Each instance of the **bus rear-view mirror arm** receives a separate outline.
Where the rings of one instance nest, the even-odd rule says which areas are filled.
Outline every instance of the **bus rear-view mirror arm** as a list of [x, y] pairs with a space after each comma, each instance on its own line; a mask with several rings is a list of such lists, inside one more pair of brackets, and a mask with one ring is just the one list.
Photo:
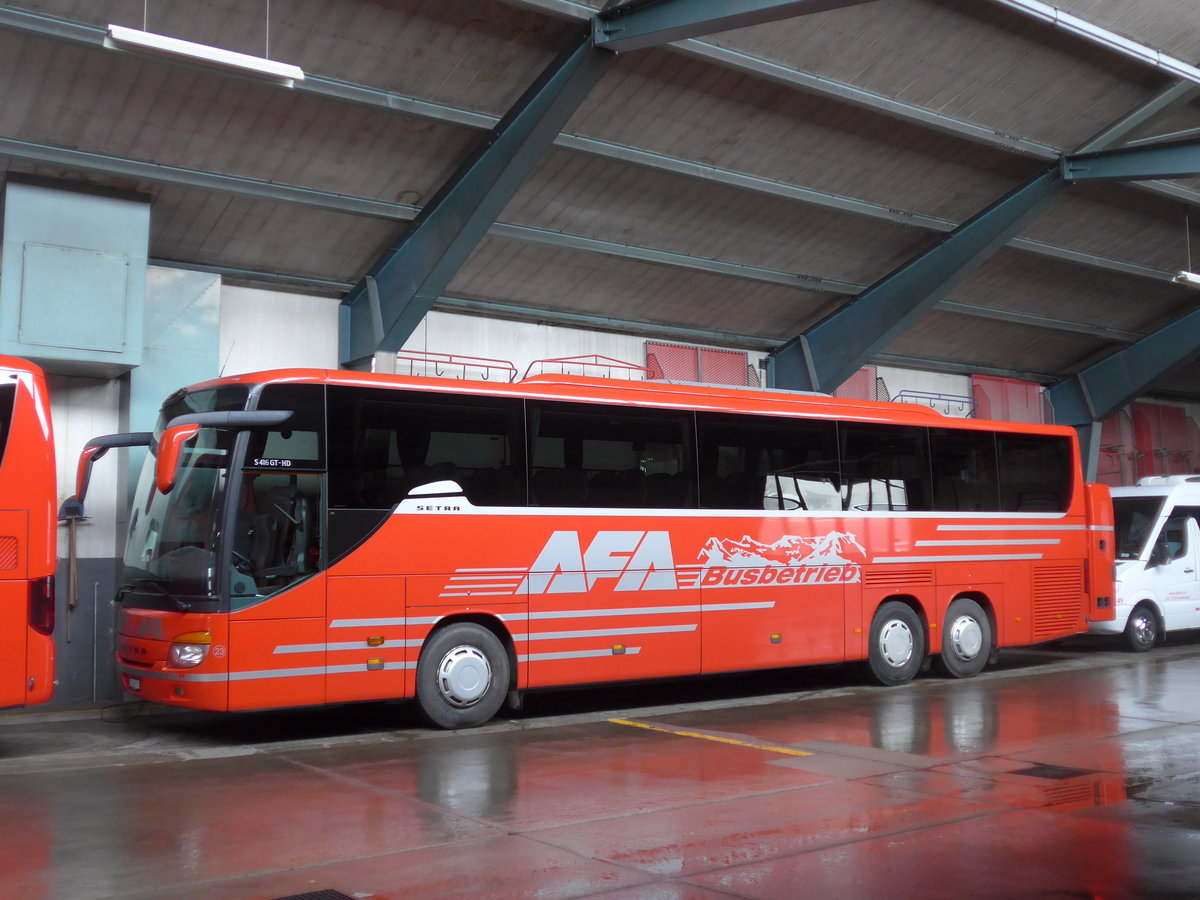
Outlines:
[[155, 471], [156, 489], [163, 494], [169, 493], [173, 488], [183, 447], [189, 442], [205, 427], [245, 430], [275, 426], [286, 422], [294, 413], [289, 410], [259, 410], [247, 411], [204, 412], [179, 416], [169, 421], [158, 443]]
[[149, 432], [111, 434], [94, 438], [88, 441], [81, 452], [77, 468], [75, 494], [63, 502], [58, 513], [59, 519], [82, 518], [84, 514], [83, 505], [89, 484], [93, 464], [107, 453], [109, 449], [128, 447], [149, 447], [153, 441], [153, 434]]

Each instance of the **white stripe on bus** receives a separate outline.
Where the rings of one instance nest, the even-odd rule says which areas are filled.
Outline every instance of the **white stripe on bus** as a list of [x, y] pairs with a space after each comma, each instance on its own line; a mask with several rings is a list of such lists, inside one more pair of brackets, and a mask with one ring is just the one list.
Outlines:
[[1060, 545], [1062, 540], [1054, 538], [1045, 539], [1031, 539], [963, 540], [919, 540], [915, 542], [915, 546], [973, 546], [977, 547], [988, 546], [1021, 546], [1044, 545]]
[[937, 531], [1082, 531], [1087, 530], [1087, 526], [1081, 525], [1010, 525], [988, 524], [942, 524], [937, 527]]
[[556, 653], [527, 654], [518, 656], [518, 662], [532, 662], [555, 661], [573, 659], [593, 658], [609, 656], [636, 655], [640, 653], [641, 647], [627, 647], [622, 653], [616, 653], [610, 648], [592, 650]]
[[641, 635], [692, 632], [696, 631], [699, 626], [694, 623], [683, 625], [633, 627], [620, 629], [599, 629], [589, 630], [519, 634], [512, 634], [513, 640], [558, 640], [599, 637], [607, 637], [636, 634]]
[[396, 649], [406, 647], [420, 647], [424, 642], [420, 640], [406, 640], [390, 639], [376, 646], [367, 646], [363, 641], [290, 645], [279, 645], [274, 650], [274, 654], [293, 654], [298, 653], [355, 651], [372, 652], [383, 649]]
[[1044, 559], [1044, 554], [997, 554], [995, 555], [964, 555], [942, 556], [916, 556], [876, 557], [871, 562], [875, 564], [888, 564], [897, 563], [902, 564], [925, 563], [962, 562], [1020, 561], [1025, 560], [1039, 560]]

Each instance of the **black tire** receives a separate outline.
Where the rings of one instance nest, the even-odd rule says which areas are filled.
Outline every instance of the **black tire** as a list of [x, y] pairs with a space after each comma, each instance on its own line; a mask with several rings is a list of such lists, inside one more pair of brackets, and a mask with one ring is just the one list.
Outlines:
[[1147, 606], [1139, 606], [1130, 614], [1124, 633], [1124, 637], [1127, 648], [1133, 652], [1145, 652], [1151, 650], [1158, 638], [1158, 620], [1152, 609]]
[[510, 668], [508, 655], [500, 640], [488, 629], [473, 623], [456, 623], [435, 632], [422, 649], [417, 668], [416, 685], [417, 700], [421, 713], [431, 724], [448, 729], [477, 727], [489, 721], [499, 709], [509, 689]]
[[880, 606], [873, 618], [870, 631], [868, 663], [871, 674], [881, 685], [892, 686], [908, 683], [919, 671], [925, 656], [925, 636], [919, 617], [909, 606], [897, 601], [890, 601]]
[[961, 598], [952, 602], [947, 611], [942, 631], [941, 653], [937, 660], [939, 669], [946, 675], [957, 678], [968, 678], [979, 674], [986, 666], [992, 652], [992, 629], [987, 614], [976, 601], [965, 598]]

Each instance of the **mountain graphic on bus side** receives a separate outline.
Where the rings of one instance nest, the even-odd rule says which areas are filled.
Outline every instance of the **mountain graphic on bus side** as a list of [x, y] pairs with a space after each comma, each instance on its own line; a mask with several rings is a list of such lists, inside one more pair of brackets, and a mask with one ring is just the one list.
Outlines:
[[866, 552], [853, 534], [835, 531], [822, 536], [812, 537], [786, 535], [769, 544], [744, 536], [739, 540], [710, 538], [697, 557], [706, 566], [719, 565], [734, 567], [767, 566], [824, 566], [857, 565], [866, 562]]

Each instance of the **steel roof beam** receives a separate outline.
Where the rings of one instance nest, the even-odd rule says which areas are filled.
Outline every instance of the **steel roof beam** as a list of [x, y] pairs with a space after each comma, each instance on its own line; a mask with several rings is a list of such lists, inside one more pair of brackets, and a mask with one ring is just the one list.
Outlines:
[[592, 18], [595, 45], [620, 53], [696, 37], [869, 2], [874, 0], [630, 0], [619, 5], [606, 8]]
[[947, 300], [943, 300], [934, 305], [936, 310], [1045, 329], [1065, 331], [1093, 336], [1117, 343], [1131, 343], [1142, 338], [1142, 334], [1107, 327], [1058, 319], [1026, 313], [1021, 313], [999, 309], [969, 305]]
[[593, 47], [590, 31], [583, 31], [560, 53], [415, 218], [409, 227], [343, 301], [340, 312], [339, 349], [341, 364], [353, 367], [378, 352], [399, 350], [540, 159], [563, 126], [617, 56], [613, 53]]
[[1025, 183], [965, 223], [933, 247], [873, 284], [854, 299], [772, 353], [768, 360], [768, 379], [772, 387], [831, 392], [956, 287], [1058, 196], [1065, 187], [1057, 165]]
[[[304, 205], [314, 209], [407, 222], [420, 212], [419, 206], [283, 184], [149, 162], [0, 137], [0, 156], [108, 175], [114, 175], [178, 187], [195, 187], [245, 197]], [[487, 232], [493, 236], [538, 245], [652, 263], [815, 292], [855, 296], [866, 286], [860, 284], [702, 257], [583, 236], [496, 221]], [[1090, 324], [943, 300], [935, 308], [957, 314], [1101, 337], [1111, 341], [1127, 343], [1138, 340], [1141, 334]], [[1048, 246], [1040, 253], [1051, 256], [1166, 281], [1173, 273], [1089, 256]], [[334, 282], [294, 276], [328, 290]], [[1037, 243], [1018, 239], [1008, 243], [1014, 247]], [[255, 275], [258, 281], [275, 281]]]
[[1071, 155], [1063, 158], [1061, 166], [1064, 180], [1075, 183], [1120, 180], [1145, 180], [1200, 176], [1200, 140], [1192, 139], [1149, 145], [1140, 144], [1136, 146]]
[[[596, 315], [449, 296], [442, 296], [435, 304], [435, 310], [487, 317], [498, 315], [552, 325], [585, 327], [622, 333], [635, 333], [647, 337], [685, 342], [703, 343], [753, 351], [768, 351], [779, 346], [779, 341], [758, 336], [640, 322]], [[150, 265], [216, 274], [235, 282], [275, 284], [292, 289], [305, 289], [341, 294], [353, 287], [350, 283], [329, 281], [233, 267], [217, 266], [151, 257]], [[869, 360], [875, 364], [955, 374], [987, 374], [1043, 383], [1051, 382], [1056, 377], [1046, 373], [950, 362], [882, 353]]]
[[985, 366], [974, 363], [958, 363], [885, 353], [880, 353], [868, 360], [870, 364], [891, 366], [895, 367], [943, 373], [968, 375], [977, 374], [991, 375], [1039, 383], [1047, 383], [1056, 377], [1049, 374], [1025, 370]]
[[[297, 204], [321, 210], [410, 222], [421, 210], [415, 206], [264, 181], [8, 139], [0, 138], [0, 156], [108, 175], [131, 177], [157, 184], [214, 191], [245, 197]], [[490, 235], [528, 243], [660, 264], [747, 280], [782, 285], [805, 291], [851, 296], [859, 294], [865, 286], [861, 284], [734, 263], [497, 221], [487, 230]], [[1088, 324], [943, 300], [935, 308], [952, 313], [1091, 335], [1117, 342], [1130, 342], [1141, 338], [1140, 334]], [[1037, 248], [1037, 242], [1016, 239], [1009, 245], [1071, 261], [1167, 281], [1174, 274], [1051, 247]], [[341, 283], [281, 274], [283, 280], [299, 279], [300, 283], [320, 284], [322, 291]], [[253, 275], [258, 280], [278, 281]], [[184, 264], [177, 261], [170, 264], [178, 267]], [[346, 283], [343, 292], [354, 287]]]
[[1176, 321], [1050, 387], [1046, 393], [1054, 408], [1056, 423], [1078, 426], [1106, 420], [1143, 393], [1149, 384], [1200, 356], [1200, 310], [1195, 310]]
[[1191, 82], [1181, 81], [1170, 86], [1153, 98], [1107, 127], [1076, 149], [1075, 153], [1086, 153], [1105, 149], [1119, 142], [1129, 134], [1159, 115], [1177, 108], [1195, 98], [1200, 91], [1200, 85]]
[[[881, 220], [938, 231], [952, 231], [958, 224], [953, 221], [817, 190], [575, 134], [562, 133], [553, 142], [558, 146], [636, 165]], [[760, 60], [770, 70], [764, 74], [808, 90], [820, 92], [985, 143], [997, 137], [1004, 148], [1049, 160], [1058, 157], [1055, 148], [1032, 144], [964, 122], [967, 132], [960, 131], [946, 117], [813, 76]], [[432, 121], [483, 130], [494, 128], [499, 117], [418, 99], [394, 92], [308, 74], [290, 90], [382, 109]], [[96, 48], [103, 47], [103, 29], [22, 10], [0, 7], [0, 27], [22, 34]], [[1155, 280], [1169, 280], [1172, 273], [1017, 237], [1009, 245], [1036, 254]], [[553, 11], [579, 19], [591, 14], [584, 5], [556, 0], [527, 0], [520, 5], [540, 11]], [[1154, 189], [1178, 200], [1200, 204], [1200, 194], [1177, 185], [1160, 183]], [[226, 191], [238, 178], [198, 172], [198, 176], [210, 183], [192, 185]], [[685, 46], [708, 47], [722, 64], [729, 64], [730, 53], [742, 60], [755, 58], [692, 41]], [[364, 214], [392, 217], [383, 207], [396, 204], [359, 198], [364, 205], [378, 204], [379, 211], [363, 210]], [[287, 187], [281, 191], [289, 202], [303, 202], [296, 192], [308, 189]], [[162, 165], [161, 172], [195, 171]], [[799, 82], [779, 74], [786, 71], [802, 78]], [[117, 160], [120, 166], [144, 165], [133, 161]], [[1099, 137], [1080, 150], [1095, 149]], [[94, 166], [77, 162], [76, 166], [101, 171]], [[1168, 103], [1184, 99], [1171, 96]], [[59, 155], [75, 151], [56, 150]]]
[[1177, 142], [1065, 156], [1058, 165], [1034, 178], [959, 227], [937, 245], [887, 275], [857, 297], [772, 353], [767, 364], [771, 386], [831, 392], [941, 299], [1037, 215], [1070, 183], [1200, 175], [1200, 141]]

